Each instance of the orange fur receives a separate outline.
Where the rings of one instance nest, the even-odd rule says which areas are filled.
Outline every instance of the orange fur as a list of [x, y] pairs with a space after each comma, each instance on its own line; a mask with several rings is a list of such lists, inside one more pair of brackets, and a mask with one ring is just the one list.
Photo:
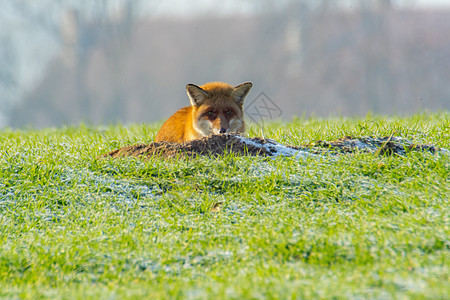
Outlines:
[[181, 108], [164, 123], [155, 138], [155, 142], [163, 141], [177, 143], [183, 143], [191, 140], [198, 139], [211, 134], [218, 134], [228, 132], [244, 133], [245, 129], [245, 125], [243, 117], [243, 103], [252, 85], [249, 81], [235, 87], [222, 82], [211, 82], [205, 84], [200, 87], [192, 84], [186, 86], [187, 93], [191, 102], [191, 106]]

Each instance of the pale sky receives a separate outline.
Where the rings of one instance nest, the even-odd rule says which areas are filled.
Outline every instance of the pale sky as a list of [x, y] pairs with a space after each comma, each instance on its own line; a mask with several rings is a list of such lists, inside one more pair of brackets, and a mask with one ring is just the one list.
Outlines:
[[[237, 13], [246, 14], [254, 12], [254, 3], [259, 3], [256, 1], [229, 0], [226, 1], [210, 0], [192, 0], [188, 1], [182, 0], [165, 0], [163, 1], [157, 1], [149, 2], [148, 13], [155, 15], [166, 15], [189, 16], [197, 13], [201, 14], [212, 13], [224, 15]], [[445, 7], [450, 8], [450, 0], [392, 0], [393, 4], [398, 7], [415, 8], [441, 8]], [[346, 8], [351, 9], [361, 0], [340, 0], [342, 8]], [[273, 6], [283, 6], [284, 3], [291, 2], [284, 0], [280, 0], [271, 2], [265, 1], [260, 3], [269, 3]], [[306, 1], [305, 2], [313, 3], [316, 1]]]

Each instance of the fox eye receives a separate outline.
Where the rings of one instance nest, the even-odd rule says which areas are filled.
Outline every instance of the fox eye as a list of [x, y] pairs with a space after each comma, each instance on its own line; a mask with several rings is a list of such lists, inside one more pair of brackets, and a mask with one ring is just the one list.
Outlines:
[[208, 113], [207, 111], [207, 115], [210, 117], [215, 117], [215, 113], [213, 111], [209, 111]]
[[232, 110], [228, 110], [225, 112], [227, 116], [229, 116], [233, 115], [233, 111]]

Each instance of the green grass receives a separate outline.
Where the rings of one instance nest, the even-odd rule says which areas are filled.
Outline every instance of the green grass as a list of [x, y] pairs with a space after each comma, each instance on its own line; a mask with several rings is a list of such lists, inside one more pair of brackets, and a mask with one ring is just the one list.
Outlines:
[[[304, 160], [224, 156], [219, 158], [175, 159], [96, 159], [101, 155], [122, 146], [153, 141], [159, 124], [98, 127], [84, 125], [57, 129], [33, 130], [1, 130], [0, 136], [0, 297], [33, 299], [42, 298], [184, 298], [199, 299], [248, 298], [287, 299], [308, 298], [449, 299], [449, 235], [450, 159], [448, 153], [409, 152], [406, 156], [381, 156], [363, 153], [342, 156], [338, 159], [311, 157]], [[299, 145], [318, 140], [332, 140], [346, 135], [361, 136], [385, 136], [394, 133], [415, 142], [450, 148], [450, 113], [443, 112], [405, 117], [368, 116], [364, 118], [298, 119], [291, 122], [265, 124], [264, 136], [283, 143]], [[254, 124], [248, 131], [249, 136], [261, 136], [261, 130]], [[211, 212], [211, 206], [222, 201], [221, 212]]]

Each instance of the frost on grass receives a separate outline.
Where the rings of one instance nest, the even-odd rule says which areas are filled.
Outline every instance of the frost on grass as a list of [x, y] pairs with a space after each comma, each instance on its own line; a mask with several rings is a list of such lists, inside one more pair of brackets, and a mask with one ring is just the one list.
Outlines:
[[[99, 175], [87, 170], [78, 170], [68, 169], [60, 175], [61, 181], [67, 185], [72, 185], [76, 184], [79, 190], [84, 190], [83, 187], [87, 188], [87, 194], [84, 195], [84, 199], [95, 198], [101, 195], [109, 198], [113, 196], [122, 203], [128, 205], [135, 204], [138, 199], [146, 197], [154, 197], [154, 191], [147, 186], [137, 184], [134, 182], [121, 179], [121, 180], [113, 178], [107, 175]], [[92, 189], [96, 191], [93, 193]]]
[[[117, 179], [108, 174], [101, 174], [95, 173], [86, 168], [78, 169], [62, 168], [46, 178], [46, 184], [42, 184], [42, 181], [33, 181], [26, 179], [18, 179], [14, 181], [15, 185], [8, 187], [0, 178], [0, 212], [0, 222], [4, 224], [13, 224], [18, 215], [46, 222], [64, 222], [69, 214], [80, 214], [77, 219], [82, 220], [86, 216], [81, 212], [86, 209], [90, 209], [94, 206], [93, 210], [100, 208], [114, 213], [121, 212], [128, 208], [136, 206], [150, 210], [156, 209], [157, 201], [148, 201], [156, 198], [160, 191], [156, 186], [149, 187], [132, 180]], [[79, 212], [74, 213], [74, 209]]]
[[302, 159], [320, 153], [322, 154], [327, 153], [351, 153], [360, 151], [385, 155], [392, 155], [394, 154], [403, 155], [410, 151], [427, 151], [434, 153], [441, 150], [431, 145], [418, 145], [399, 137], [392, 136], [379, 138], [373, 137], [346, 137], [333, 141], [318, 141], [301, 147], [284, 145], [273, 140], [258, 138], [249, 138], [236, 134], [211, 135], [211, 136], [181, 144], [164, 142], [126, 146], [108, 153], [103, 157], [140, 157], [149, 158], [153, 156], [159, 156], [164, 158], [175, 157], [195, 157], [199, 155], [214, 156], [220, 156], [227, 152], [240, 156], [288, 157], [293, 157], [297, 159]]

